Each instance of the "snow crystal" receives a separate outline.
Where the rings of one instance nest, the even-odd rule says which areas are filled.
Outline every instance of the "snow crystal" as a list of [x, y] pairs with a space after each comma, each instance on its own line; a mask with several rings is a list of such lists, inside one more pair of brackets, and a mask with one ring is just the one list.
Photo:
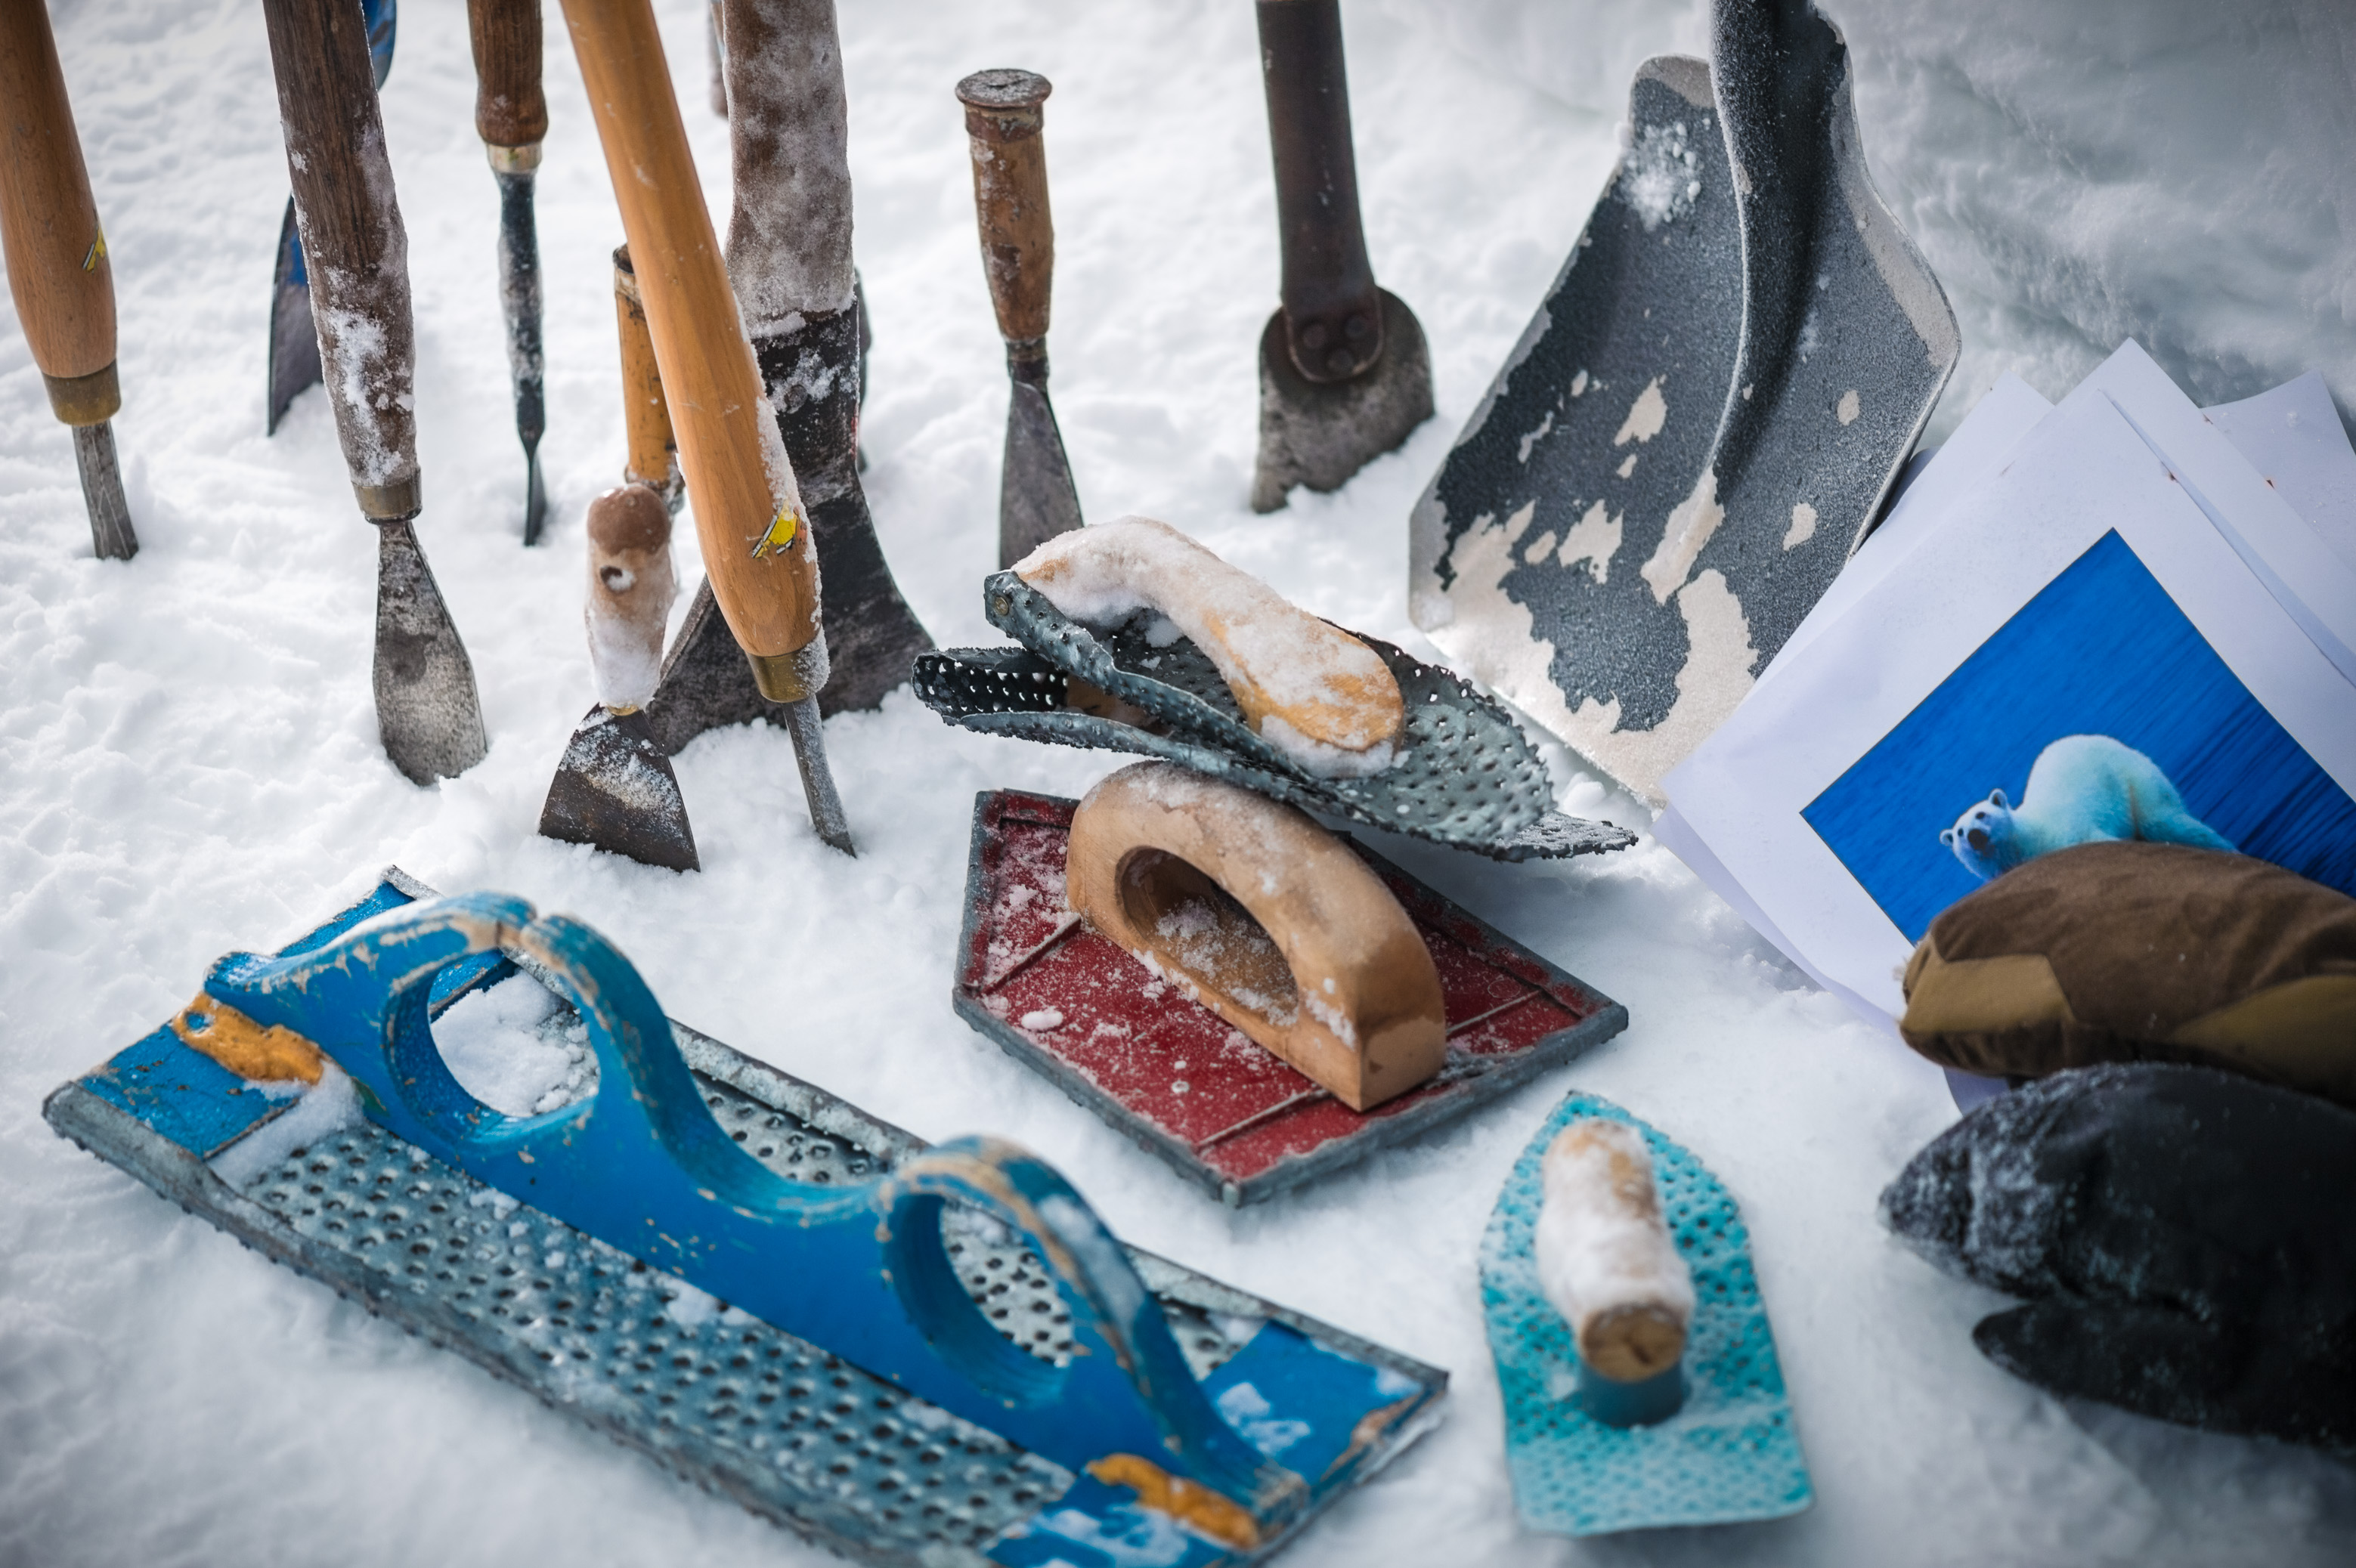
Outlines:
[[1622, 199], [1635, 210], [1648, 233], [1688, 211], [1701, 189], [1695, 174], [1697, 155], [1690, 145], [1687, 123], [1679, 122], [1670, 125], [1646, 125], [1625, 153], [1618, 189]]

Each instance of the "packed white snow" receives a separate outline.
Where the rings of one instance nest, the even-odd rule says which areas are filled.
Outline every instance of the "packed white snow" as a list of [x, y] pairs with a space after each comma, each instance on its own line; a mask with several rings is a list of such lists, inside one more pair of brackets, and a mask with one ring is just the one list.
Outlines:
[[535, 978], [519, 973], [493, 986], [461, 997], [433, 1022], [434, 1038], [444, 1061], [463, 1088], [493, 1109], [518, 1117], [556, 1111], [586, 1094], [595, 1085], [596, 1067], [588, 1047], [585, 1026]]
[[1543, 1200], [1533, 1243], [1540, 1292], [1573, 1328], [1582, 1358], [1591, 1349], [1591, 1332], [1617, 1314], [1651, 1314], [1675, 1325], [1680, 1339], [1697, 1304], [1691, 1273], [1664, 1222], [1653, 1164], [1641, 1133], [1624, 1124], [1587, 1117], [1566, 1127], [1551, 1141], [1541, 1161]]
[[[369, 690], [377, 540], [358, 517], [323, 393], [262, 435], [269, 273], [287, 187], [262, 17], [251, 0], [52, 0], [59, 47], [115, 268], [124, 407], [114, 423], [142, 553], [127, 565], [93, 560], [72, 454], [10, 311], [0, 325], [0, 1563], [830, 1564], [839, 1562], [253, 1253], [48, 1131], [41, 1098], [171, 1017], [221, 954], [283, 944], [367, 890], [390, 860], [444, 890], [502, 889], [585, 919], [626, 952], [671, 1014], [928, 1138], [991, 1132], [1038, 1150], [1135, 1243], [1451, 1371], [1446, 1417], [1419, 1445], [1283, 1549], [1282, 1564], [2326, 1565], [2356, 1559], [2356, 1473], [2316, 1454], [2190, 1433], [2047, 1397], [1981, 1359], [1969, 1328], [2000, 1303], [1897, 1247], [1874, 1221], [1879, 1190], [1954, 1114], [1939, 1076], [1815, 990], [1661, 848], [1515, 867], [1359, 831], [1382, 854], [1629, 1008], [1626, 1033], [1454, 1124], [1267, 1206], [1228, 1212], [954, 1016], [948, 1002], [976, 791], [1012, 787], [1076, 796], [1125, 759], [955, 731], [905, 694], [827, 727], [859, 859], [814, 839], [786, 737], [766, 727], [706, 735], [677, 759], [704, 870], [682, 877], [534, 836], [552, 771], [594, 692], [582, 626], [583, 507], [620, 475], [625, 450], [608, 255], [623, 236], [558, 5], [544, 6], [552, 133], [537, 185], [548, 363], [548, 540], [519, 547], [523, 491], [496, 286], [498, 194], [472, 128], [473, 72], [458, 0], [408, 0], [384, 108], [417, 304], [421, 539], [481, 682], [490, 755], [464, 777], [417, 790], [383, 759]], [[841, 7], [860, 262], [876, 331], [863, 430], [867, 490], [901, 588], [943, 645], [1001, 644], [980, 601], [995, 553], [1006, 372], [977, 251], [958, 78], [1000, 64], [1042, 71], [1057, 240], [1053, 394], [1087, 516], [1161, 515], [1312, 613], [1431, 656], [1405, 613], [1407, 514], [1542, 298], [1612, 167], [1629, 74], [1648, 52], [1706, 49], [1701, 0], [1346, 0], [1357, 170], [1373, 264], [1430, 337], [1439, 415], [1341, 492], [1251, 515], [1258, 337], [1278, 297], [1277, 231], [1251, 6], [863, 0]], [[2204, 402], [2319, 368], [2345, 402], [2356, 389], [2356, 133], [2349, 7], [2181, 0], [1826, 0], [1847, 31], [1876, 176], [1955, 301], [1966, 352], [1934, 438], [2004, 368], [2058, 396], [2132, 331]], [[1480, 1234], [1512, 1162], [1572, 1086], [1615, 1100], [1696, 1152], [1739, 1199], [1817, 1496], [1794, 1520], [1578, 1542], [1527, 1534], [1515, 1523], [1475, 1265]], [[715, 214], [727, 213], [726, 127], [706, 106], [703, 0], [657, 0], [685, 118]], [[1547, 748], [1565, 811], [1642, 827], [1644, 810]], [[1596, 559], [1633, 572], [1651, 539]]]

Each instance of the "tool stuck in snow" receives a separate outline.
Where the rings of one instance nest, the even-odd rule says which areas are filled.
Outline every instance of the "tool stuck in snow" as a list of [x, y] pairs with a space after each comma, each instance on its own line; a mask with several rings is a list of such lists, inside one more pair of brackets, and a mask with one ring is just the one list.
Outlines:
[[0, 102], [9, 106], [0, 121], [0, 234], [17, 315], [58, 419], [70, 427], [95, 551], [101, 559], [130, 560], [138, 549], [117, 460], [111, 421], [121, 406], [111, 261], [91, 189], [46, 5], [27, 2], [0, 8]]
[[[1200, 1568], [1259, 1562], [1437, 1422], [1446, 1374], [1121, 1244], [1054, 1168], [1008, 1143], [972, 1137], [935, 1147], [668, 1019], [629, 962], [585, 925], [493, 893], [448, 900], [391, 870], [370, 895], [274, 957], [230, 955], [172, 1021], [48, 1097], [52, 1128], [241, 1240], [699, 1483], [848, 1557], [874, 1563], [1109, 1562]], [[584, 1066], [520, 1115], [486, 1104], [456, 1076], [434, 1031], [457, 1009], [502, 1002], [521, 987], [539, 1026], [501, 1041], [509, 1053], [578, 1040]]]
[[313, 259], [318, 354], [351, 484], [362, 516], [376, 527], [380, 544], [373, 684], [380, 737], [395, 767], [417, 784], [462, 773], [488, 751], [472, 667], [411, 526], [422, 507], [412, 398], [414, 340], [405, 243], [360, 14], [302, 0], [264, 0], [263, 7], [304, 251]]
[[1296, 485], [1322, 492], [1337, 489], [1369, 461], [1399, 446], [1433, 411], [1429, 350], [1420, 325], [1405, 304], [1376, 284], [1366, 251], [1358, 198], [1338, 0], [1258, 0], [1257, 15], [1275, 173], [1281, 257], [1280, 307], [1267, 323], [1259, 345], [1259, 444], [1250, 499], [1255, 512], [1278, 510]]
[[[1812, 1487], [1749, 1253], [1747, 1232], [1735, 1201], [1692, 1154], [1602, 1098], [1574, 1093], [1556, 1110], [1525, 1150], [1505, 1184], [1481, 1246], [1482, 1296], [1505, 1404], [1507, 1459], [1521, 1521], [1532, 1531], [1574, 1535], [1783, 1518], [1810, 1505]], [[1632, 1347], [1603, 1314], [1581, 1309], [1577, 1326], [1558, 1306], [1568, 1293], [1575, 1308], [1609, 1301], [1643, 1307], [1657, 1319], [1684, 1315], [1680, 1365], [1656, 1372], [1651, 1354], [1665, 1342]], [[1582, 1161], [1621, 1151], [1650, 1158], [1646, 1191], [1625, 1191], [1626, 1170], [1580, 1171]], [[1601, 1147], [1556, 1147], [1568, 1128], [1587, 1133]], [[1579, 1192], [1580, 1180], [1601, 1175], [1617, 1190]], [[1650, 1248], [1673, 1241], [1676, 1259], [1655, 1261]], [[1581, 1346], [1596, 1349], [1602, 1376], [1581, 1359]], [[1586, 1285], [1589, 1302], [1562, 1286]]]
[[1657, 805], [1662, 777], [1730, 713], [1867, 533], [1951, 374], [1960, 346], [1954, 316], [1935, 277], [1872, 188], [1855, 122], [1847, 50], [1836, 27], [1803, 0], [1716, 0], [1712, 64], [1665, 56], [1640, 68], [1631, 91], [1628, 148], [1547, 296], [1412, 515], [1409, 610], [1433, 642], [1592, 763]]
[[1045, 78], [1023, 69], [997, 69], [976, 72], [959, 80], [956, 91], [966, 114], [984, 272], [1005, 350], [1010, 389], [1000, 496], [999, 566], [1008, 569], [1047, 539], [1084, 525], [1072, 474], [1047, 390], [1048, 361], [1045, 341], [1051, 313], [1054, 237], [1044, 148], [1044, 103], [1053, 89]]
[[470, 42], [478, 78], [475, 118], [500, 196], [498, 275], [518, 432], [527, 461], [523, 543], [535, 545], [542, 529], [546, 503], [538, 452], [545, 423], [541, 294], [534, 208], [534, 182], [549, 123], [541, 82], [542, 36], [539, 0], [467, 0]]
[[[648, 0], [566, 0], [566, 16], [605, 155], [699, 533], [712, 602], [750, 667], [761, 697], [783, 708], [814, 827], [828, 845], [852, 854], [851, 834], [825, 754], [818, 693], [829, 681], [828, 641], [820, 618], [818, 548], [792, 462], [761, 393], [760, 375], [703, 201]], [[683, 637], [699, 629], [691, 613]]]
[[[297, 221], [295, 199], [290, 195], [275, 251], [267, 371], [265, 434], [274, 434], [296, 395], [321, 381], [322, 370], [318, 340], [313, 318], [308, 273]], [[398, 0], [359, 0], [375, 88], [382, 90], [391, 67], [397, 30]]]

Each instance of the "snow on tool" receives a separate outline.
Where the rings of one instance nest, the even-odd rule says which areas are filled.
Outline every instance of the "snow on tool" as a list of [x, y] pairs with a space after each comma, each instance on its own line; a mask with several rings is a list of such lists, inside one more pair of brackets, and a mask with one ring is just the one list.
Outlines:
[[759, 372], [723, 266], [648, 0], [567, 0], [566, 16], [605, 150], [694, 509], [713, 602], [749, 663], [762, 698], [784, 707], [814, 827], [828, 845], [851, 854], [852, 839], [826, 758], [818, 695], [830, 676], [827, 638], [820, 622], [817, 544], [778, 427], [761, 396]]
[[1691, 1153], [1603, 1099], [1574, 1093], [1558, 1108], [1524, 1151], [1502, 1189], [1479, 1253], [1482, 1296], [1505, 1403], [1506, 1457], [1521, 1521], [1530, 1530], [1577, 1536], [1787, 1517], [1808, 1507], [1814, 1493], [1735, 1201]]
[[[445, 899], [392, 870], [370, 895], [278, 955], [229, 955], [170, 1022], [51, 1095], [43, 1109], [53, 1128], [234, 1235], [706, 1487], [860, 1562], [930, 1563], [945, 1549], [1005, 1566], [1108, 1561], [1090, 1546], [1125, 1545], [1119, 1561], [1207, 1567], [1258, 1562], [1411, 1442], [1437, 1418], [1446, 1374], [1122, 1245], [1053, 1168], [1009, 1143], [977, 1136], [934, 1147], [667, 1019], [630, 962], [586, 925], [496, 893]], [[534, 1115], [494, 1109], [455, 1077], [432, 1020], [501, 987], [544, 987], [558, 1009], [542, 1028], [579, 1035], [594, 1057], [594, 1083]]]
[[545, 421], [541, 283], [533, 195], [548, 121], [541, 80], [542, 45], [539, 0], [468, 0], [470, 38], [477, 76], [476, 124], [501, 196], [498, 275], [519, 437], [528, 462], [522, 540], [529, 547], [540, 539], [546, 504], [538, 453]]
[[1044, 103], [1053, 88], [1045, 78], [1025, 70], [1001, 69], [973, 72], [957, 84], [969, 136], [984, 269], [1006, 354], [1010, 389], [1000, 498], [999, 564], [1009, 568], [1048, 539], [1081, 528], [1083, 521], [1067, 457], [1047, 392], [1048, 361], [1045, 342], [1051, 314], [1054, 237], [1043, 140]]
[[9, 106], [0, 123], [0, 237], [18, 316], [58, 419], [70, 428], [95, 552], [102, 559], [129, 560], [139, 549], [123, 493], [110, 421], [120, 408], [112, 266], [93, 200], [46, 6], [31, 0], [0, 8], [0, 102]]
[[1321, 492], [1337, 489], [1370, 460], [1396, 448], [1433, 411], [1429, 351], [1419, 324], [1405, 304], [1376, 284], [1366, 251], [1359, 206], [1338, 0], [1258, 0], [1257, 13], [1276, 178], [1282, 271], [1280, 305], [1263, 331], [1259, 349], [1259, 443], [1250, 501], [1255, 512], [1279, 509], [1295, 485]]
[[[295, 396], [321, 380], [322, 369], [316, 329], [313, 318], [308, 273], [294, 197], [289, 197], [275, 252], [267, 372], [265, 434], [274, 434]], [[398, 0], [359, 0], [374, 84], [380, 91], [391, 68], [397, 31]]]
[[1717, 0], [1711, 63], [1663, 57], [1640, 69], [1631, 91], [1628, 146], [1555, 284], [1412, 515], [1410, 613], [1441, 648], [1598, 766], [1657, 805], [1662, 777], [1733, 710], [1866, 534], [1945, 384], [1960, 347], [1953, 315], [1936, 279], [1872, 188], [1854, 118], [1847, 53], [1836, 27], [1810, 6], [1774, 0]]
[[264, 8], [303, 247], [310, 260], [318, 352], [351, 484], [363, 517], [376, 526], [380, 549], [373, 685], [380, 737], [394, 767], [419, 784], [462, 773], [488, 751], [472, 667], [411, 526], [423, 504], [414, 445], [413, 335], [404, 231], [396, 198], [366, 39], [357, 19], [300, 0], [265, 0]]

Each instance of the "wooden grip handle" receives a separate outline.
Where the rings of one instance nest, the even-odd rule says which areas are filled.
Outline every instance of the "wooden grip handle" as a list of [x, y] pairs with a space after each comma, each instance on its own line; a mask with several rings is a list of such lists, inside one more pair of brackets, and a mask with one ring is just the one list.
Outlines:
[[1044, 102], [1053, 89], [1045, 78], [1020, 69], [990, 69], [969, 75], [957, 85], [969, 137], [982, 257], [1001, 336], [1011, 343], [1027, 344], [1044, 338], [1049, 328], [1054, 240], [1042, 132]]
[[690, 150], [648, 0], [564, 0], [565, 15], [609, 167], [714, 595], [736, 640], [756, 665], [801, 651], [819, 637], [819, 576], [815, 551], [792, 473], [744, 334]]
[[795, 318], [848, 310], [853, 298], [851, 181], [847, 160], [847, 105], [833, 0], [722, 0], [733, 170], [733, 209], [728, 229], [727, 262], [749, 334], [757, 341], [798, 325]]
[[115, 319], [111, 272], [45, 5], [38, 0], [0, 2], [0, 229], [12, 293], [34, 358], [47, 379], [58, 417], [76, 426], [101, 423], [117, 411]]
[[646, 317], [634, 274], [626, 244], [614, 251], [615, 287], [627, 440], [626, 479], [661, 490], [669, 486], [678, 467], [677, 447]]
[[413, 326], [403, 224], [397, 205], [360, 6], [312, 0], [262, 0], [300, 232], [307, 267], [323, 369], [351, 481], [364, 515], [380, 522], [413, 517], [420, 507], [413, 418]]
[[468, 25], [478, 84], [475, 124], [485, 144], [501, 148], [538, 145], [547, 134], [548, 117], [541, 84], [542, 37], [539, 0], [468, 0]]
[[642, 708], [650, 700], [659, 683], [668, 614], [677, 594], [669, 549], [671, 524], [669, 512], [655, 492], [639, 484], [627, 484], [600, 495], [590, 504], [585, 523], [589, 579], [584, 604], [584, 619], [600, 702], [619, 712]]

